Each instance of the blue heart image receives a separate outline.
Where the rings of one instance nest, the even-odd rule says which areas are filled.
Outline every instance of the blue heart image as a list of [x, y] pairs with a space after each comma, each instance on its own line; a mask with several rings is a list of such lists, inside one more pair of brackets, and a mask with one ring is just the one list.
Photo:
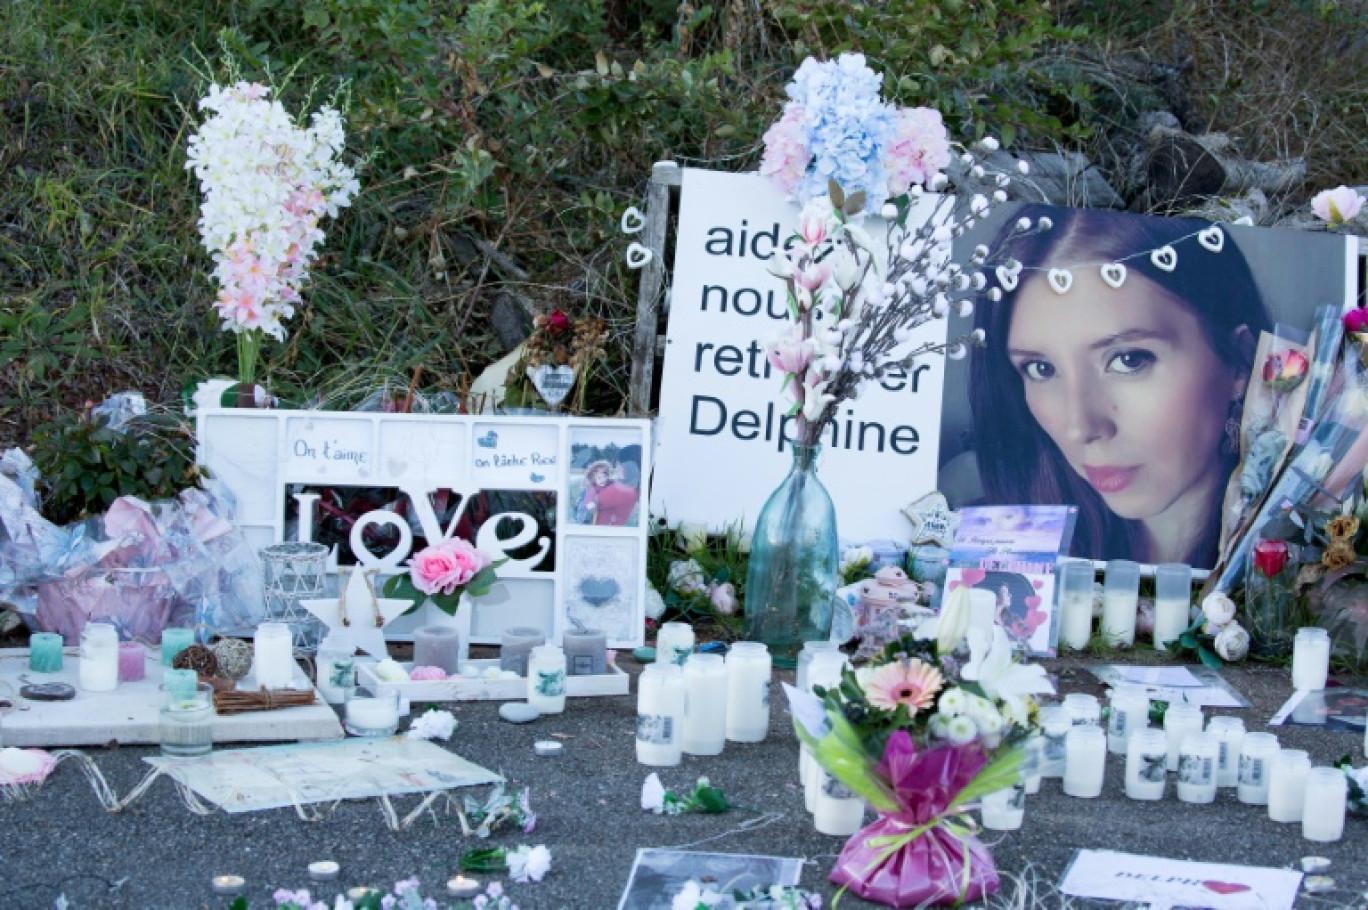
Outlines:
[[498, 443], [498, 434], [493, 430], [489, 430], [485, 435], [476, 438], [477, 443], [480, 447], [492, 449], [496, 448]]
[[611, 577], [586, 576], [579, 582], [579, 593], [584, 601], [597, 608], [601, 608], [615, 599], [621, 592], [621, 588], [617, 580]]
[[544, 475], [534, 472], [530, 474], [530, 478], [531, 482], [536, 483], [541, 483], [546, 479]]

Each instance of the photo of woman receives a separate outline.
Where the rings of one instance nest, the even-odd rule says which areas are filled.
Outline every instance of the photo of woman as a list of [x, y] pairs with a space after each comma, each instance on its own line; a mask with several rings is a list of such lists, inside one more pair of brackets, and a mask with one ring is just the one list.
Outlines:
[[572, 524], [619, 527], [637, 527], [640, 519], [641, 503], [641, 448], [637, 434], [626, 435], [609, 431], [577, 431], [572, 431], [570, 467], [570, 490], [572, 497], [570, 520]]
[[[1243, 253], [1230, 238], [1200, 244], [1198, 233], [1210, 226], [1203, 221], [1118, 215], [1112, 212], [1029, 205], [1017, 210], [999, 238], [1004, 254], [1024, 264], [1014, 287], [997, 303], [982, 303], [974, 321], [986, 334], [985, 347], [974, 351], [968, 373], [974, 447], [984, 503], [1075, 504], [1079, 510], [1071, 554], [1076, 556], [1212, 566], [1217, 556], [1220, 500], [1238, 457], [1236, 438], [1226, 427], [1237, 426], [1259, 333], [1273, 329], [1261, 293]], [[1019, 219], [1029, 219], [1034, 229], [1014, 237]], [[1049, 229], [1038, 229], [1043, 216], [1053, 223]], [[1168, 247], [1174, 255], [1149, 253]]]

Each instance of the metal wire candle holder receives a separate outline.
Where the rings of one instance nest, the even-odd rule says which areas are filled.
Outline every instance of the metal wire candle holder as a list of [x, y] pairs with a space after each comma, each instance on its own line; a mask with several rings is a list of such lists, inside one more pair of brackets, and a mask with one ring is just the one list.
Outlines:
[[329, 548], [320, 543], [295, 541], [273, 544], [260, 550], [263, 569], [266, 620], [287, 623], [291, 629], [294, 649], [309, 652], [315, 651], [322, 632], [322, 623], [302, 606], [302, 600], [325, 597], [326, 572]]

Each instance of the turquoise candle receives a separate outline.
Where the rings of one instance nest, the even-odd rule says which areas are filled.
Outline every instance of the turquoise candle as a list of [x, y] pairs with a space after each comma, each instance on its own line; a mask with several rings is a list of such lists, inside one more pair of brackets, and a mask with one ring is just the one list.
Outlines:
[[172, 667], [176, 655], [194, 643], [194, 631], [188, 628], [176, 627], [168, 627], [162, 631], [161, 646], [161, 662], [163, 667]]
[[168, 701], [174, 701], [193, 698], [199, 681], [197, 673], [193, 670], [185, 669], [164, 669], [163, 674], [164, 689], [166, 689]]
[[30, 636], [30, 654], [29, 669], [34, 672], [47, 673], [60, 672], [63, 667], [63, 654], [64, 640], [61, 634], [37, 632]]

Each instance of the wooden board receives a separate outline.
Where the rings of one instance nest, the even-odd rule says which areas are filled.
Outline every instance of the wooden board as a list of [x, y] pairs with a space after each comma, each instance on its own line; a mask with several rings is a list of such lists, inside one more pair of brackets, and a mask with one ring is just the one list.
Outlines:
[[[29, 710], [10, 710], [0, 716], [0, 747], [60, 747], [105, 745], [114, 741], [120, 744], [157, 744], [161, 701], [161, 668], [155, 652], [149, 654], [146, 679], [122, 684], [113, 692], [91, 693], [81, 691], [78, 684], [78, 659], [74, 648], [65, 650], [63, 671], [41, 675], [28, 672], [28, 649], [0, 649], [0, 683], [7, 684], [15, 695], [26, 682], [63, 682], [78, 688], [76, 698], [62, 702], [21, 701]], [[335, 712], [319, 698], [316, 705], [215, 717], [213, 724], [214, 744], [341, 739], [344, 734]]]
[[[527, 700], [527, 678], [493, 679], [458, 676], [438, 681], [411, 681], [395, 683], [380, 681], [374, 672], [375, 663], [358, 661], [358, 681], [360, 686], [372, 692], [397, 689], [402, 699], [412, 702], [443, 702], [485, 700]], [[572, 675], [566, 676], [566, 693], [568, 697], [581, 697], [627, 695], [630, 690], [630, 676], [611, 663], [607, 674], [592, 676]], [[488, 668], [499, 668], [498, 659], [473, 659], [465, 662], [483, 671]], [[412, 663], [401, 663], [406, 670], [412, 670]]]

